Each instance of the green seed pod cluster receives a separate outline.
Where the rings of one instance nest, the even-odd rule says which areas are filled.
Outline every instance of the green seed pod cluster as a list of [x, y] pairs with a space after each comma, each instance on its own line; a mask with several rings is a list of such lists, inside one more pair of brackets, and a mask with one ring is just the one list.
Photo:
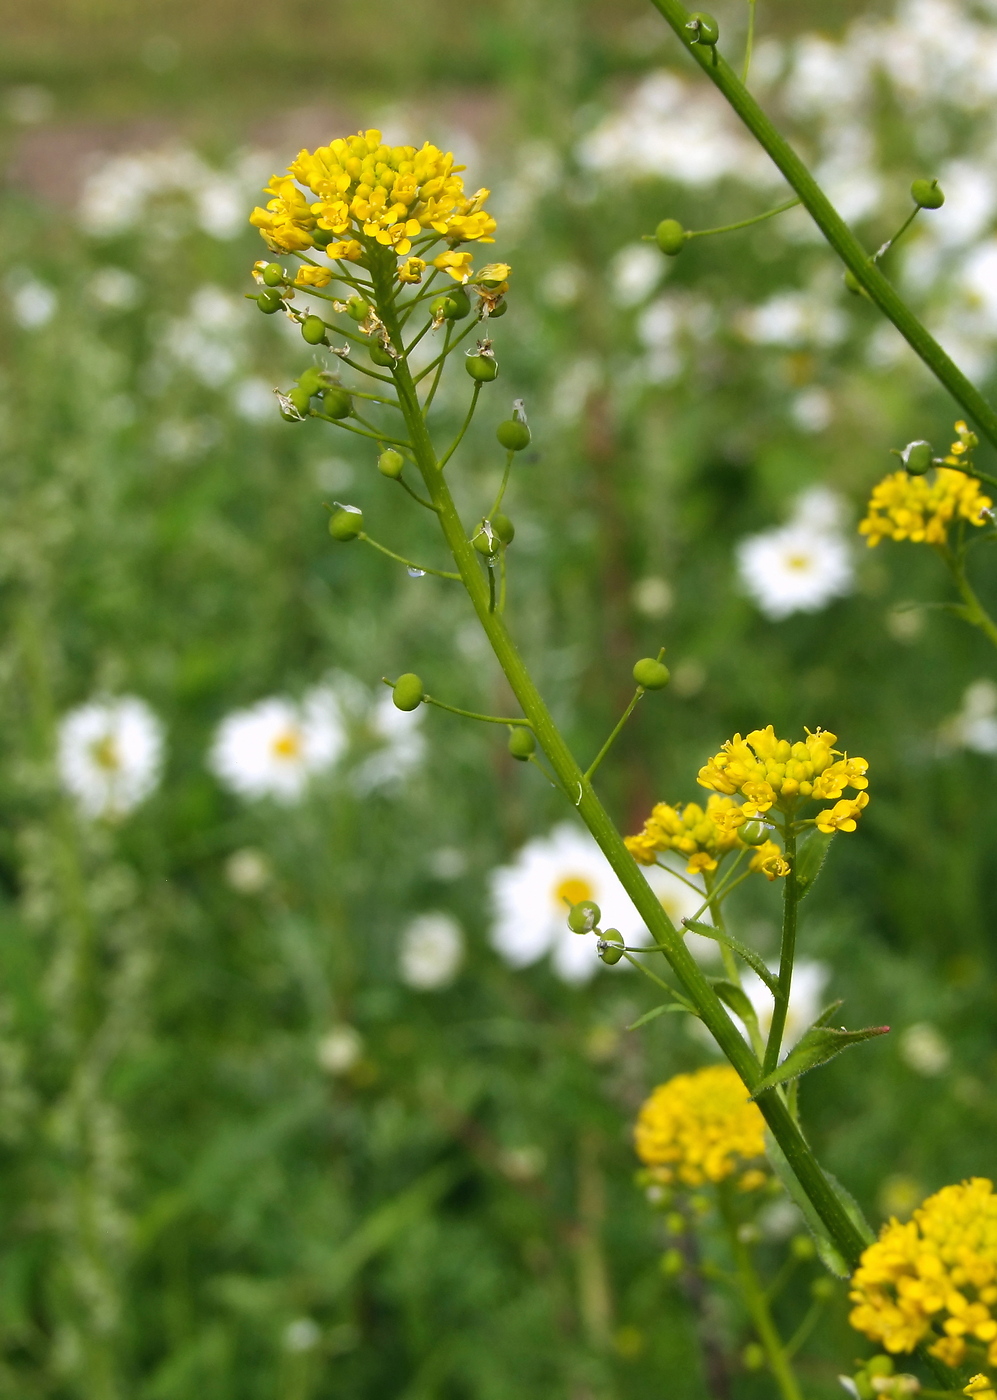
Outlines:
[[256, 298], [257, 305], [264, 314], [272, 315], [281, 310], [284, 304], [283, 300], [279, 292], [271, 288], [260, 293]]
[[337, 237], [334, 231], [315, 227], [311, 232], [312, 239], [317, 247], [324, 248]]
[[326, 389], [322, 396], [323, 411], [328, 417], [338, 420], [348, 417], [352, 412], [352, 398], [349, 392], [340, 386], [332, 385]]
[[349, 298], [347, 302], [347, 314], [358, 324], [364, 321], [370, 312], [370, 307], [368, 303], [358, 296], [354, 295]]
[[526, 423], [518, 419], [510, 419], [499, 424], [496, 431], [497, 438], [501, 446], [509, 451], [518, 452], [530, 446], [531, 436], [530, 430]]
[[424, 700], [424, 688], [420, 677], [414, 673], [406, 673], [397, 678], [392, 690], [392, 697], [395, 707], [403, 711], [414, 711]]
[[497, 554], [501, 544], [492, 522], [482, 520], [471, 540], [473, 546], [476, 551], [486, 557], [491, 558]]
[[502, 545], [507, 546], [512, 543], [515, 535], [515, 526], [507, 515], [500, 513], [496, 513], [491, 520], [493, 531]]
[[387, 449], [378, 458], [378, 469], [381, 474], [390, 479], [397, 480], [401, 477], [404, 466], [404, 459], [401, 453], [393, 449]]
[[710, 14], [703, 12], [695, 12], [690, 15], [685, 28], [693, 34], [690, 42], [704, 45], [713, 48], [719, 41], [719, 26], [717, 20]]
[[615, 965], [622, 959], [624, 939], [621, 933], [616, 928], [610, 928], [603, 932], [598, 951], [599, 956], [606, 965]]
[[932, 466], [934, 455], [934, 450], [929, 442], [922, 440], [917, 440], [910, 443], [905, 447], [900, 455], [907, 472], [911, 475], [916, 476], [925, 474]]
[[576, 934], [586, 934], [596, 929], [601, 917], [601, 910], [595, 902], [590, 900], [583, 900], [571, 906], [567, 918], [568, 927]]
[[506, 314], [508, 307], [508, 302], [504, 298], [491, 308], [489, 315], [489, 319], [493, 319], [498, 318]]
[[324, 321], [316, 315], [307, 315], [301, 324], [301, 333], [304, 340], [311, 345], [317, 345], [326, 343], [326, 327]]
[[511, 730], [508, 742], [508, 751], [513, 758], [523, 762], [528, 761], [536, 749], [536, 741], [532, 730], [525, 725], [518, 725]]
[[745, 822], [736, 830], [741, 842], [750, 847], [756, 847], [762, 845], [769, 837], [769, 829], [759, 820], [750, 820]]
[[668, 256], [673, 257], [682, 252], [688, 240], [688, 234], [679, 221], [673, 218], [666, 218], [659, 223], [655, 231], [655, 241], [661, 252]]
[[432, 299], [430, 310], [434, 319], [457, 320], [463, 319], [471, 312], [471, 302], [466, 290], [461, 286]]
[[933, 209], [939, 208], [944, 204], [945, 196], [936, 179], [919, 178], [914, 180], [911, 186], [911, 196], [918, 208]]
[[341, 506], [330, 516], [329, 527], [330, 535], [339, 542], [348, 542], [356, 539], [363, 532], [363, 513], [355, 507], [346, 508]]
[[369, 355], [372, 362], [379, 367], [393, 369], [395, 364], [395, 360], [391, 353], [379, 342], [376, 341], [369, 346]]
[[264, 269], [262, 275], [263, 282], [266, 287], [271, 288], [282, 286], [285, 280], [285, 272], [283, 268], [280, 264], [274, 262], [267, 265]]
[[287, 397], [296, 409], [301, 415], [306, 416], [310, 413], [311, 399], [311, 393], [305, 388], [299, 385], [291, 389]]
[[654, 658], [641, 658], [633, 667], [633, 677], [636, 684], [647, 690], [656, 690], [663, 689], [670, 681], [670, 671], [662, 662]]
[[480, 384], [494, 381], [499, 374], [499, 367], [493, 355], [479, 353], [466, 356], [464, 363], [466, 370], [470, 377]]
[[320, 394], [327, 387], [322, 371], [312, 365], [299, 374], [298, 387], [312, 397]]

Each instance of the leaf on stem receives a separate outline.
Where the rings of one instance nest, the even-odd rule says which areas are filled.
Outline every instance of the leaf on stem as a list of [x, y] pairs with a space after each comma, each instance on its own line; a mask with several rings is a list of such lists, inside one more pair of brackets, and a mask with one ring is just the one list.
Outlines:
[[774, 995], [778, 995], [779, 987], [778, 980], [755, 951], [740, 943], [737, 939], [713, 926], [695, 920], [683, 919], [683, 926], [727, 946], [747, 963]]
[[725, 979], [711, 978], [711, 983], [719, 998], [743, 1021], [749, 1025], [755, 1018], [755, 1011], [750, 999], [741, 987]]
[[870, 1027], [851, 1031], [817, 1023], [810, 1028], [778, 1067], [756, 1084], [752, 1097], [756, 1098], [761, 1093], [797, 1078], [814, 1068], [826, 1063], [851, 1046], [889, 1032], [889, 1026]]
[[[847, 1279], [851, 1272], [849, 1265], [832, 1241], [815, 1207], [806, 1193], [773, 1134], [767, 1129], [765, 1133], [766, 1155], [775, 1173], [802, 1214], [816, 1245], [820, 1259], [829, 1272], [841, 1279]], [[824, 1170], [822, 1174], [828, 1186], [866, 1243], [872, 1243], [875, 1235], [856, 1201], [834, 1176]]]
[[796, 858], [796, 879], [800, 900], [806, 895], [815, 883], [822, 868], [835, 833], [826, 834], [816, 831], [801, 845]]

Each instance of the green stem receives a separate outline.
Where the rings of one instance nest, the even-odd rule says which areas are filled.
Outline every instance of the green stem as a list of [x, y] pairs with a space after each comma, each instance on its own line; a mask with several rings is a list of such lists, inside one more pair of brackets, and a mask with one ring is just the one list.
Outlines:
[[964, 558], [946, 547], [940, 551], [951, 573], [963, 600], [965, 610], [963, 614], [967, 622], [979, 628], [993, 645], [997, 646], [997, 626], [984, 608], [966, 576]]
[[[481, 626], [517, 700], [559, 782], [607, 859], [654, 939], [660, 945], [696, 1011], [750, 1091], [760, 1076], [760, 1066], [626, 847], [624, 840], [587, 780], [558, 729], [509, 632], [504, 618], [489, 607], [489, 589], [442, 473], [422, 413], [415, 383], [405, 360], [398, 361], [393, 375], [417, 462], [433, 504], [438, 511], [441, 528]], [[779, 1094], [769, 1090], [758, 1097], [758, 1105], [790, 1165], [844, 1259], [856, 1263], [866, 1242], [848, 1215]], [[388, 297], [378, 298], [386, 304], [382, 317], [397, 348], [402, 338]], [[375, 281], [391, 275], [387, 268], [380, 269]]]
[[718, 88], [788, 181], [830, 244], [874, 302], [963, 409], [974, 420], [992, 444], [997, 446], [997, 413], [913, 314], [838, 214], [799, 156], [773, 124], [726, 61], [715, 51], [690, 42], [691, 34], [684, 28], [689, 18], [680, 0], [651, 0], [704, 73]]
[[783, 1400], [804, 1400], [772, 1317], [764, 1291], [753, 1264], [749, 1248], [741, 1239], [738, 1232], [738, 1223], [726, 1183], [718, 1185], [718, 1196], [738, 1274], [741, 1295], [745, 1303], [759, 1341], [765, 1352], [769, 1367]]
[[801, 201], [799, 197], [795, 197], [761, 214], [723, 226], [700, 230], [689, 230], [685, 233], [688, 239], [696, 237], [707, 236], [735, 231], [757, 224], [799, 205]]
[[784, 831], [785, 857], [791, 869], [784, 879], [784, 906], [779, 975], [779, 993], [774, 1000], [773, 1015], [763, 1065], [763, 1073], [768, 1074], [777, 1068], [788, 1011], [791, 989], [798, 923], [799, 889], [796, 871], [796, 834], [793, 822], [787, 818]]
[[373, 539], [362, 530], [357, 537], [383, 554], [409, 568], [418, 570], [424, 574], [428, 574], [455, 581], [461, 581], [461, 575], [453, 572], [437, 570], [430, 567], [417, 564], [382, 545]]
[[749, 12], [745, 54], [741, 78], [742, 83], [746, 84], [748, 79], [753, 51], [756, 13], [756, 0], [748, 0]]
[[922, 206], [916, 205], [896, 233], [881, 246], [872, 257], [872, 262], [878, 262], [899, 240], [915, 220]]
[[480, 721], [510, 726], [530, 727], [528, 719], [522, 718], [493, 716], [471, 711], [448, 704], [426, 694], [424, 698], [424, 702], [460, 716]]
[[584, 775], [586, 781], [590, 780], [620, 733], [645, 691], [644, 687], [639, 686], [620, 719], [606, 740]]
[[438, 367], [423, 408], [423, 418], [428, 417], [428, 413], [436, 394], [439, 385], [450, 346], [454, 322], [447, 320], [443, 349], [438, 360]]
[[476, 382], [473, 390], [470, 404], [464, 421], [455, 439], [449, 448], [439, 460], [438, 465], [439, 470], [442, 471], [451, 458], [463, 439], [472, 420], [475, 411], [482, 386], [481, 382]]
[[511, 468], [515, 453], [511, 449], [507, 454], [507, 459], [501, 482], [500, 487], [495, 500], [488, 514], [487, 518], [492, 519], [498, 512], [502, 503], [508, 484], [510, 477]]

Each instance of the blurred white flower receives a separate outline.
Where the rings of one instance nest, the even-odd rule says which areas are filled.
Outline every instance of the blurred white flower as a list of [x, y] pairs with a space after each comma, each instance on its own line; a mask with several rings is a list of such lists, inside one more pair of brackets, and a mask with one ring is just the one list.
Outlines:
[[269, 797], [285, 804], [300, 800], [311, 777], [332, 767], [345, 745], [345, 736], [336, 695], [326, 687], [318, 687], [307, 693], [300, 703], [280, 697], [266, 699], [249, 708], [231, 713], [219, 726], [209, 754], [209, 766], [222, 783], [237, 795], [250, 800]]
[[174, 320], [167, 325], [162, 340], [163, 348], [177, 365], [187, 370], [207, 386], [214, 387], [234, 376], [242, 358], [243, 343], [240, 331], [245, 319], [244, 303], [212, 285], [205, 285], [192, 294], [187, 317]]
[[58, 307], [58, 297], [53, 288], [29, 275], [11, 290], [10, 303], [11, 311], [15, 321], [25, 329], [35, 329], [47, 324], [53, 317]]
[[[588, 980], [600, 968], [595, 937], [571, 933], [566, 922], [569, 904], [591, 898], [601, 907], [601, 928], [617, 927], [629, 945], [647, 943], [649, 935], [641, 918], [594, 839], [585, 832], [565, 822], [546, 835], [529, 841], [508, 865], [493, 871], [490, 884], [494, 915], [490, 940], [501, 956], [514, 968], [530, 965], [549, 953], [555, 973], [565, 981], [577, 984]], [[699, 899], [675, 874], [653, 866], [642, 872], [675, 923], [698, 909]], [[689, 935], [705, 945], [710, 941]]]
[[358, 1031], [350, 1025], [343, 1023], [330, 1029], [318, 1043], [316, 1055], [319, 1066], [331, 1075], [336, 1076], [348, 1073], [358, 1062], [363, 1052], [363, 1041]]
[[7, 115], [14, 121], [23, 125], [35, 125], [48, 119], [53, 113], [55, 106], [55, 98], [50, 90], [34, 83], [14, 86], [6, 91], [3, 104]]
[[779, 621], [795, 612], [817, 612], [835, 598], [849, 593], [853, 582], [852, 551], [840, 528], [842, 508], [833, 492], [817, 487], [798, 498], [793, 514], [785, 526], [749, 537], [740, 542], [735, 553], [742, 586], [765, 616]]
[[312, 1318], [304, 1316], [293, 1320], [287, 1324], [283, 1336], [283, 1344], [286, 1350], [293, 1353], [300, 1353], [314, 1350], [321, 1340], [322, 1334], [318, 1325]]
[[828, 427], [833, 417], [833, 401], [827, 391], [815, 385], [796, 394], [790, 404], [790, 413], [794, 421], [803, 431], [811, 433], [820, 433]]
[[100, 269], [91, 276], [87, 288], [91, 298], [101, 306], [114, 310], [126, 310], [135, 306], [141, 298], [141, 284], [138, 278], [126, 270], [118, 267], [108, 266]]
[[651, 619], [660, 619], [670, 612], [674, 603], [674, 592], [665, 578], [651, 575], [638, 580], [631, 589], [631, 600], [637, 611]]
[[464, 941], [461, 927], [453, 917], [443, 912], [430, 912], [418, 916], [409, 923], [402, 933], [399, 962], [402, 979], [408, 985], [418, 990], [434, 990], [449, 985], [457, 975], [464, 957]]
[[951, 1061], [951, 1052], [949, 1046], [935, 1026], [927, 1021], [908, 1026], [899, 1037], [898, 1048], [901, 1057], [908, 1067], [924, 1077], [936, 1077], [945, 1072]]
[[789, 291], [778, 293], [765, 302], [744, 311], [739, 318], [739, 328], [746, 339], [757, 344], [796, 348], [810, 345], [825, 348], [832, 346], [842, 339], [847, 329], [847, 319], [842, 311], [816, 292]]
[[264, 853], [254, 848], [243, 848], [232, 853], [225, 862], [225, 874], [228, 884], [239, 893], [249, 895], [260, 893], [272, 880], [272, 870], [269, 861]]
[[274, 419], [277, 406], [273, 388], [263, 380], [257, 377], [248, 377], [237, 382], [232, 389], [231, 396], [232, 405], [237, 415], [251, 423], [261, 423]]
[[[795, 963], [792, 985], [780, 1059], [791, 1049], [824, 1009], [824, 991], [831, 974], [829, 966], [815, 960], [800, 959]], [[767, 1035], [771, 1025], [774, 1003], [771, 993], [758, 976], [749, 970], [742, 977], [743, 987], [755, 1011], [763, 1037]], [[777, 966], [773, 963], [770, 970], [777, 971]]]
[[[421, 762], [425, 752], [425, 737], [421, 731], [424, 711], [422, 706], [413, 711], [401, 711], [395, 706], [390, 692], [384, 690], [370, 707], [365, 716], [366, 727], [381, 747], [362, 762], [353, 773], [354, 789], [362, 794], [400, 782]], [[360, 685], [363, 702], [367, 702], [367, 691]]]
[[964, 693], [959, 711], [940, 726], [940, 737], [943, 747], [962, 747], [975, 752], [986, 754], [997, 754], [997, 684], [985, 678], [972, 683]]
[[549, 269], [542, 278], [539, 289], [541, 297], [550, 305], [556, 307], [566, 307], [574, 304], [580, 295], [584, 286], [585, 278], [583, 270], [574, 263], [557, 263]]
[[621, 306], [628, 307], [640, 304], [652, 293], [667, 269], [667, 262], [655, 245], [646, 243], [636, 243], [620, 250], [614, 258], [610, 266], [610, 284], [614, 301]]
[[65, 714], [58, 728], [57, 767], [61, 783], [88, 817], [121, 818], [148, 797], [158, 784], [164, 752], [164, 727], [147, 703], [132, 695], [115, 698], [98, 698]]

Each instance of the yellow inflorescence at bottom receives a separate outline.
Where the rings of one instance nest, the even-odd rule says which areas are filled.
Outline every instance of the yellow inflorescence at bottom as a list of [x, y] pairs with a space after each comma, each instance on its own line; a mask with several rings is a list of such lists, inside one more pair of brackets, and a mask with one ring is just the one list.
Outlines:
[[[635, 1145], [638, 1157], [649, 1166], [656, 1168], [662, 1181], [693, 1187], [722, 1181], [764, 1154], [764, 1119], [736, 1072], [728, 1066], [716, 1066], [677, 1076], [655, 1089], [640, 1111], [635, 1130]], [[743, 1189], [755, 1189], [767, 1179], [757, 1168], [744, 1172], [740, 1183]]]
[[[997, 1320], [993, 1315], [997, 1299], [997, 1197], [989, 1180], [977, 1178], [947, 1187], [926, 1200], [905, 1225], [893, 1219], [882, 1230], [879, 1239], [865, 1250], [853, 1278], [851, 1324], [891, 1353], [910, 1352], [921, 1342], [932, 1338], [927, 1350], [951, 1367], [963, 1363], [969, 1341], [984, 1345], [989, 1364], [997, 1365]], [[978, 1383], [987, 1379], [977, 1376], [965, 1393], [986, 1396]]]

